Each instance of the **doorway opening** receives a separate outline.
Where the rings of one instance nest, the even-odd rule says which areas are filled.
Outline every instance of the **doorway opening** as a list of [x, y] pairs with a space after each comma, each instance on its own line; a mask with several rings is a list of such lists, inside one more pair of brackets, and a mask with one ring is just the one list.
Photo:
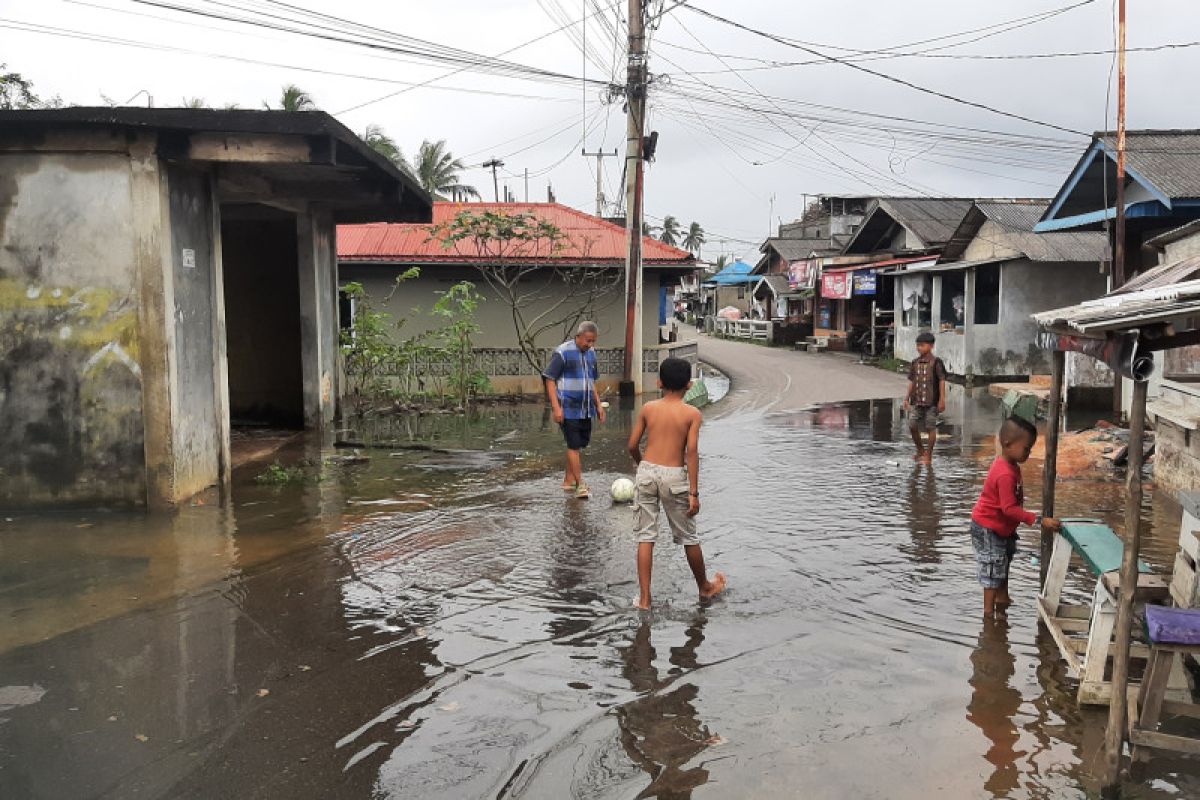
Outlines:
[[297, 232], [297, 219], [293, 213], [257, 204], [223, 205], [221, 229], [230, 415], [231, 425], [299, 429], [304, 426], [304, 414]]

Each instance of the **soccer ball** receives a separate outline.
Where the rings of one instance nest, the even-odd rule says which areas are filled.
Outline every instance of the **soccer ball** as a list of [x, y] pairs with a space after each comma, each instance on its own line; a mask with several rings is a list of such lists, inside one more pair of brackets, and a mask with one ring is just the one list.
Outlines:
[[619, 478], [612, 483], [610, 490], [611, 495], [614, 501], [618, 503], [628, 503], [633, 501], [636, 491], [636, 487], [632, 480], [625, 478]]

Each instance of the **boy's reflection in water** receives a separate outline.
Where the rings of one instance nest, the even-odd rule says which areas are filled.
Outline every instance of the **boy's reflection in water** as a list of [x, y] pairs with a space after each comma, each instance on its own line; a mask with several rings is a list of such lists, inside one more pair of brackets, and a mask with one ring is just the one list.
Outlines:
[[706, 783], [709, 777], [708, 770], [701, 767], [684, 768], [699, 754], [707, 748], [715, 737], [711, 731], [698, 720], [694, 703], [700, 690], [694, 683], [686, 683], [672, 688], [673, 683], [697, 667], [696, 650], [704, 638], [703, 630], [707, 620], [703, 612], [698, 612], [692, 619], [685, 633], [684, 645], [670, 649], [670, 663], [674, 666], [661, 678], [654, 664], [656, 653], [651, 640], [651, 624], [643, 621], [629, 646], [620, 649], [624, 663], [623, 675], [642, 697], [616, 709], [622, 745], [631, 760], [650, 776], [651, 782], [636, 797], [684, 800], [691, 797], [692, 790]]
[[1022, 694], [1009, 684], [1015, 673], [1015, 658], [1011, 652], [1008, 639], [1009, 623], [1006, 619], [984, 620], [977, 645], [971, 656], [973, 668], [970, 684], [973, 690], [967, 709], [967, 719], [977, 726], [991, 743], [985, 758], [994, 768], [984, 787], [996, 797], [1007, 797], [1019, 784], [1019, 772], [1016, 761], [1026, 753], [1016, 749], [1020, 734], [1014, 721], [1022, 702]]

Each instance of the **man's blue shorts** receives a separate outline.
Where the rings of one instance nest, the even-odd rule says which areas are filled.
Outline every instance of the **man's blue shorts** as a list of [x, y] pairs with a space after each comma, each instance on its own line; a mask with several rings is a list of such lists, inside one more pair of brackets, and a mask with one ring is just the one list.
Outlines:
[[564, 419], [561, 426], [568, 450], [581, 450], [589, 446], [592, 432], [592, 419]]

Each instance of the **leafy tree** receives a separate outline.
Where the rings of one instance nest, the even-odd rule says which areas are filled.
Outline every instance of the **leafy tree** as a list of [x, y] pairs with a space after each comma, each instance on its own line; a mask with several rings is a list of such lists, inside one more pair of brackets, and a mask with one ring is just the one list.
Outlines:
[[38, 108], [43, 106], [42, 102], [34, 91], [32, 82], [16, 72], [5, 72], [6, 65], [0, 62], [0, 109], [9, 110]]
[[468, 281], [461, 281], [442, 294], [431, 310], [433, 315], [447, 320], [447, 324], [435, 333], [434, 337], [440, 346], [439, 350], [447, 356], [450, 364], [449, 379], [450, 387], [459, 406], [465, 408], [473, 397], [490, 389], [490, 383], [484, 373], [475, 366], [473, 337], [481, 331], [474, 318], [478, 307], [484, 299], [478, 292], [474, 284]]
[[425, 139], [420, 146], [417, 154], [410, 166], [410, 171], [426, 191], [437, 200], [445, 200], [450, 196], [458, 199], [479, 198], [479, 193], [475, 187], [461, 183], [460, 176], [466, 167], [462, 161], [454, 156], [447, 148], [445, 140], [431, 141]]
[[203, 109], [209, 107], [204, 98], [200, 97], [184, 97], [182, 100], [182, 108], [199, 109]]
[[[579, 321], [620, 299], [621, 293], [613, 290], [624, 281], [623, 271], [598, 269], [587, 263], [592, 242], [571, 243], [558, 227], [530, 212], [511, 213], [462, 211], [450, 220], [433, 228], [431, 237], [463, 255], [482, 256], [482, 265], [475, 267], [487, 285], [509, 309], [519, 347], [528, 365], [539, 373], [543, 366], [539, 343], [546, 334], [554, 331], [558, 341], [568, 337]], [[562, 257], [558, 264], [546, 263], [549, 256]]]
[[411, 167], [397, 144], [379, 125], [372, 124], [367, 126], [363, 137], [366, 144], [389, 160], [403, 171], [411, 173]]
[[669, 215], [664, 218], [659, 234], [659, 239], [664, 243], [673, 246], [679, 241], [680, 231], [680, 224], [675, 217]]
[[[316, 110], [317, 106], [311, 96], [295, 84], [288, 84], [283, 87], [279, 109], [285, 111], [294, 112]], [[268, 109], [272, 108], [268, 102], [264, 101], [263, 106]]]
[[693, 254], [698, 255], [706, 239], [704, 230], [700, 224], [693, 221], [690, 225], [689, 229], [682, 242], [683, 247]]

